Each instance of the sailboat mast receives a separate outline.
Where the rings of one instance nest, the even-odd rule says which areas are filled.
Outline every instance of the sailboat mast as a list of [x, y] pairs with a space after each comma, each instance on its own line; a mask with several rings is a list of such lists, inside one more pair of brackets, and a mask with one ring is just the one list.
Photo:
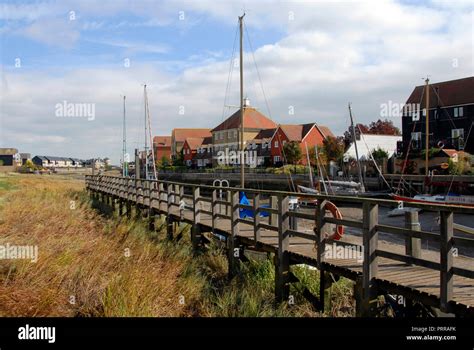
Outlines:
[[144, 123], [145, 121], [145, 141], [144, 146], [145, 164], [145, 179], [148, 179], [148, 148], [147, 139], [148, 135], [147, 128], [147, 102], [146, 83], [144, 86], [144, 102], [145, 118]]
[[128, 175], [128, 163], [126, 160], [126, 108], [125, 104], [126, 100], [126, 96], [124, 94], [123, 99], [123, 139], [122, 160], [122, 165], [123, 169], [122, 173], [123, 177], [129, 176]]
[[241, 16], [239, 16], [240, 41], [240, 122], [241, 120], [240, 127], [240, 155], [241, 159], [240, 160], [241, 170], [240, 174], [241, 180], [241, 188], [245, 188], [245, 165], [244, 142], [244, 108], [243, 85], [243, 20], [245, 13]]
[[354, 143], [356, 156], [360, 186], [361, 192], [365, 192], [364, 181], [363, 183], [362, 173], [359, 156], [358, 152], [355, 128], [353, 120], [351, 104], [350, 102], [348, 105], [351, 123], [352, 135]]
[[425, 104], [426, 116], [426, 126], [425, 145], [425, 175], [428, 176], [429, 172], [429, 164], [428, 166], [429, 158], [429, 78], [426, 78], [425, 82], [426, 84], [426, 100]]

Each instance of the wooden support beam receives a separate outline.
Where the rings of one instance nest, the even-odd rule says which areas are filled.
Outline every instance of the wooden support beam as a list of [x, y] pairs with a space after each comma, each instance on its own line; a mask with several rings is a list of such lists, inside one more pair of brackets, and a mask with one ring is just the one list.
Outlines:
[[155, 209], [151, 207], [149, 207], [148, 210], [148, 229], [151, 231], [155, 231]]
[[448, 312], [448, 304], [451, 299], [452, 301], [453, 293], [453, 221], [453, 212], [440, 211], [440, 216], [440, 269], [440, 309], [444, 312]]
[[200, 220], [200, 216], [201, 202], [199, 201], [200, 195], [200, 189], [198, 186], [194, 186], [193, 189], [193, 225], [191, 229], [191, 239], [194, 253], [196, 252], [199, 246], [199, 243], [201, 239]]
[[258, 210], [260, 206], [260, 194], [256, 194], [254, 198], [253, 204], [254, 212], [254, 221], [253, 225], [254, 231], [254, 236], [255, 244], [257, 244], [260, 239], [261, 232], [260, 223], [260, 214]]
[[229, 278], [233, 278], [237, 272], [239, 262], [235, 254], [239, 254], [239, 250], [236, 246], [236, 237], [239, 233], [240, 225], [239, 220], [240, 216], [239, 203], [239, 191], [231, 191], [231, 230], [230, 234], [227, 238], [227, 244], [228, 266], [228, 272]]
[[364, 201], [363, 206], [363, 242], [364, 250], [363, 273], [363, 292], [361, 309], [364, 316], [370, 316], [372, 313], [371, 306], [373, 305], [373, 301], [377, 298], [377, 292], [374, 279], [377, 277], [378, 271], [378, 258], [376, 252], [378, 248], [378, 232], [376, 228], [378, 221], [378, 205]]
[[279, 302], [287, 301], [289, 296], [289, 285], [288, 281], [290, 269], [289, 256], [289, 214], [288, 216], [289, 208], [289, 196], [278, 197], [278, 250], [275, 261], [276, 262], [275, 271], [275, 293], [276, 301]]
[[[421, 258], [421, 239], [407, 236], [405, 236], [405, 247], [406, 255], [417, 258]], [[417, 211], [406, 211], [405, 214], [405, 227], [410, 230], [415, 231], [420, 231], [421, 227], [419, 222], [418, 213]]]
[[[278, 215], [274, 213], [270, 213], [269, 218], [269, 225], [272, 225], [277, 226], [278, 224]], [[270, 208], [275, 209], [277, 209], [278, 203], [278, 201], [277, 196], [270, 196]]]

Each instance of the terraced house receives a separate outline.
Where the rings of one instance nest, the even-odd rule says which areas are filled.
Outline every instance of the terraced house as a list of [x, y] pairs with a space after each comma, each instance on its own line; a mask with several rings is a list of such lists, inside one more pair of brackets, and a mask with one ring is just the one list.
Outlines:
[[[451, 149], [474, 153], [474, 142], [472, 137], [474, 120], [474, 76], [466, 78], [430, 84], [429, 85], [429, 147]], [[405, 154], [410, 148], [410, 154], [416, 154], [425, 148], [426, 126], [426, 85], [421, 85], [414, 88], [406, 102], [406, 106], [420, 106], [416, 108], [406, 108], [402, 119], [403, 141], [399, 146], [399, 152]]]
[[[240, 143], [241, 137], [240, 133], [241, 123], [241, 110], [239, 109], [211, 131], [213, 144], [213, 164], [217, 165], [219, 157], [219, 152], [234, 151], [238, 151], [240, 148]], [[244, 118], [243, 122], [244, 128], [244, 147], [247, 147], [248, 142], [255, 139], [262, 130], [276, 130], [277, 124], [256, 109], [250, 106], [249, 100], [245, 98], [244, 109]]]

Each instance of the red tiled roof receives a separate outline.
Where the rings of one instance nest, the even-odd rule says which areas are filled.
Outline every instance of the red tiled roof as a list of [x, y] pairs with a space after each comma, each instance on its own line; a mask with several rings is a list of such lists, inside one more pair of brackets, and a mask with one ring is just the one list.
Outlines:
[[[430, 84], [430, 100], [429, 102], [430, 108], [434, 108], [438, 106], [443, 107], [474, 103], [474, 77], [468, 77], [466, 78]], [[425, 85], [420, 85], [415, 88], [407, 100], [406, 104], [421, 104], [420, 108], [425, 108]], [[439, 102], [438, 100], [438, 96], [439, 94]]]
[[255, 137], [254, 140], [258, 140], [271, 139], [273, 136], [276, 130], [276, 128], [271, 128], [273, 129], [264, 129], [260, 131], [259, 132]]
[[[273, 129], [277, 127], [276, 123], [258, 111], [254, 108], [246, 107], [244, 113], [244, 129]], [[230, 129], [235, 129], [240, 127], [241, 122], [240, 113], [240, 109], [237, 111], [216, 127], [217, 128], [212, 129], [212, 132]]]
[[170, 147], [171, 145], [171, 136], [156, 136], [154, 137], [153, 138], [153, 143], [155, 147]]
[[331, 130], [326, 126], [318, 125], [316, 125], [320, 132], [325, 138], [330, 137], [335, 137]]
[[175, 142], [183, 142], [188, 138], [200, 138], [209, 137], [211, 136], [210, 129], [198, 128], [175, 128], [177, 129], [173, 129], [172, 134], [174, 137]]
[[185, 143], [187, 143], [189, 148], [192, 150], [196, 150], [198, 148], [203, 144], [204, 138], [196, 138], [192, 137], [190, 138], [186, 138]]
[[208, 145], [212, 144], [212, 136], [207, 136], [209, 137], [205, 137], [203, 140], [202, 145], [205, 146], [203, 145]]
[[283, 131], [290, 141], [294, 141], [301, 142], [304, 137], [309, 133], [311, 129], [312, 129], [314, 125], [324, 138], [330, 136], [334, 136], [328, 127], [315, 124], [316, 123], [309, 123], [307, 124], [292, 124], [280, 125], [280, 127]]

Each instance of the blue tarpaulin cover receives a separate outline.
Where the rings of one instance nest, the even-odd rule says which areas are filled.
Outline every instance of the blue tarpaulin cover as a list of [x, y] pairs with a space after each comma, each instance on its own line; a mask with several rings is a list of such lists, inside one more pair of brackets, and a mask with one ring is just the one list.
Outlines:
[[[248, 217], [253, 218], [254, 216], [254, 211], [249, 209], [240, 208], [239, 210], [240, 218], [244, 218]], [[245, 205], [250, 205], [250, 203], [244, 192], [239, 192], [239, 203]], [[264, 211], [260, 212], [260, 217], [268, 217], [270, 213], [266, 212], [262, 212]], [[269, 205], [261, 205], [261, 207], [265, 208], [269, 208]]]

